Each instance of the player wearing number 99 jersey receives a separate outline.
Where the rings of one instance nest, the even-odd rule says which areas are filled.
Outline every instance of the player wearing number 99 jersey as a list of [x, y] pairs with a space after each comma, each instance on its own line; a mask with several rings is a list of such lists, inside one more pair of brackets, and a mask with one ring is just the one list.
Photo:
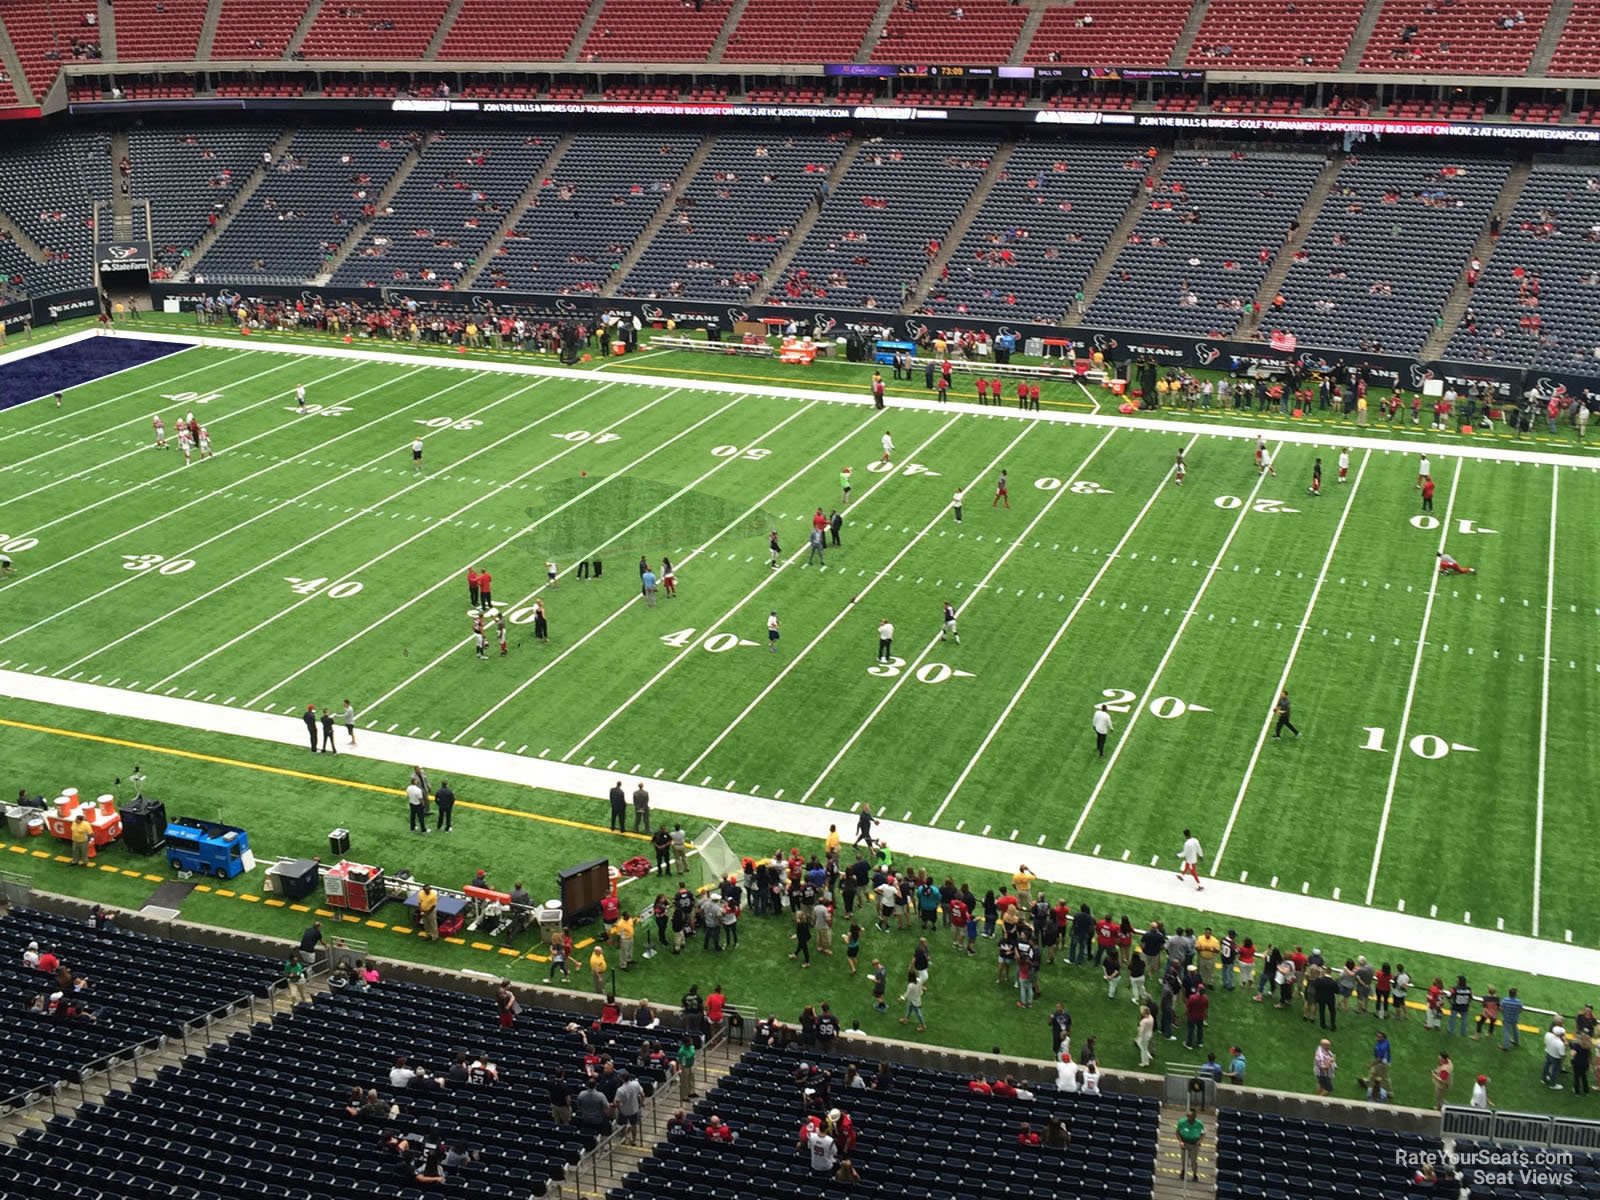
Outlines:
[[960, 638], [957, 628], [957, 618], [956, 611], [950, 602], [946, 601], [943, 605], [942, 629], [939, 640], [943, 643], [947, 637], [953, 637], [956, 644], [960, 645]]

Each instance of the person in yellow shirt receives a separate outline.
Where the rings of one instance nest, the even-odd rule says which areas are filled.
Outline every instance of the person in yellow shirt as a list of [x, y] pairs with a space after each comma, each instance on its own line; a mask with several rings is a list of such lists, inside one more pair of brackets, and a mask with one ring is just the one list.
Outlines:
[[93, 827], [86, 817], [80, 811], [71, 825], [72, 865], [92, 866], [89, 860], [89, 848], [93, 833]]
[[836, 825], [830, 825], [825, 841], [825, 856], [829, 858], [837, 858], [840, 849], [841, 841]]
[[1031, 905], [1031, 886], [1036, 877], [1026, 865], [1020, 865], [1013, 877], [1013, 889], [1018, 901], [1018, 906], [1025, 910]]
[[1215, 937], [1211, 928], [1207, 927], [1196, 941], [1195, 947], [1203, 983], [1208, 989], [1214, 986], [1217, 966], [1221, 948], [1220, 940]]
[[619, 951], [619, 966], [623, 971], [631, 970], [635, 930], [635, 918], [624, 910], [614, 925], [614, 932], [618, 939]]
[[589, 965], [596, 991], [602, 994], [606, 994], [605, 977], [607, 969], [607, 960], [601, 943], [597, 942], [589, 957]]
[[419, 891], [418, 902], [418, 912], [423, 931], [421, 935], [424, 940], [435, 941], [439, 938], [437, 910], [438, 896], [430, 884], [425, 883]]

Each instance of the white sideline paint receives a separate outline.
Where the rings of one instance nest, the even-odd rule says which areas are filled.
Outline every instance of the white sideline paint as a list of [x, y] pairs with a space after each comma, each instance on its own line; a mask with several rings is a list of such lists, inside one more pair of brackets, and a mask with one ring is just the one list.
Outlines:
[[1537, 764], [1535, 843], [1531, 926], [1534, 937], [1539, 935], [1542, 893], [1542, 859], [1544, 835], [1543, 827], [1546, 795], [1546, 774], [1549, 728], [1549, 706], [1552, 626], [1553, 620], [1559, 478], [1559, 468], [1552, 471], [1552, 484], [1545, 612], [1542, 658], [1542, 680], [1540, 710], [1540, 735]]
[[[1391, 440], [1353, 435], [1343, 430], [1336, 432], [1276, 428], [1271, 435], [1281, 443], [1325, 447], [1333, 441], [1357, 449], [1429, 455], [1442, 458], [1534, 463], [1600, 471], [1600, 457], [1588, 458], [1551, 452], [1486, 446]], [[1156, 418], [1131, 419], [1118, 414], [1084, 414], [1047, 411], [1038, 413], [1002, 410], [967, 402], [896, 398], [889, 408], [976, 415], [999, 419], [1158, 431], [1197, 437], [1194, 424]], [[312, 357], [341, 358], [415, 366], [420, 362], [416, 355], [339, 346], [258, 343], [245, 347], [237, 341], [190, 335], [162, 334], [120, 330], [108, 335], [140, 340], [173, 341], [200, 346]], [[860, 398], [809, 388], [702, 380], [667, 381], [658, 377], [617, 373], [604, 376], [609, 381], [653, 388], [676, 386], [683, 390], [794, 399], [814, 399], [837, 404], [871, 405], [865, 386]], [[439, 368], [490, 373], [535, 375], [572, 380], [592, 379], [592, 372], [535, 363], [502, 363], [471, 360], [459, 365], [440, 359]], [[1261, 427], [1218, 425], [1206, 427], [1198, 436], [1255, 440], [1263, 431]]]
[[[1204, 893], [1174, 883], [1170, 872], [1093, 856], [1029, 846], [1028, 861], [1040, 878], [1150, 901], [1163, 911], [1184, 910], [1264, 922], [1501, 969], [1525, 971], [1529, 962], [1538, 962], [1544, 976], [1600, 985], [1600, 950], [1308, 896], [1219, 880], [1209, 883]], [[122, 718], [161, 722], [179, 731], [196, 730], [286, 746], [306, 747], [304, 728], [299, 718], [0, 669], [0, 694], [19, 701], [55, 705]], [[359, 746], [340, 747], [340, 755], [393, 764], [397, 789], [403, 785], [412, 763], [452, 776], [473, 777], [550, 790], [591, 800], [598, 822], [616, 773], [528, 756], [363, 730]], [[657, 777], [650, 787], [656, 809], [712, 822], [729, 821], [802, 837], [820, 838], [829, 815], [781, 800], [688, 785]], [[884, 819], [883, 836], [904, 856], [942, 861], [1006, 875], [1015, 870], [1017, 847], [1008, 841]], [[372, 800], [374, 806], [399, 804], [399, 796]]]
[[[958, 618], [988, 586], [992, 579], [1062, 497], [1070, 493], [1071, 486], [1110, 440], [1116, 431], [1110, 429], [1099, 441], [1014, 539], [957, 607]], [[909, 678], [913, 678], [928, 656], [940, 642], [940, 636], [932, 637], [913, 660], [907, 663], [857, 728], [846, 738], [815, 780], [801, 796], [801, 803], [805, 803], [814, 795]], [[1010, 455], [1023, 436], [1038, 426], [1029, 426], [976, 475], [967, 490], [974, 490]], [[919, 535], [918, 540], [938, 523], [948, 519], [949, 501], [944, 501], [940, 510]]]
[[1323, 585], [1329, 573], [1336, 549], [1371, 457], [1369, 451], [1364, 453], [1354, 479], [1349, 487], [1344, 508], [1337, 523], [1320, 571], [1317, 576], [1297, 631], [1250, 757], [1223, 833], [1213, 856], [1209, 873], [1214, 879], [1218, 872], [1267, 737], [1275, 718], [1275, 707], [1278, 696], [1285, 690]]
[[[1124, 548], [1169, 485], [1171, 474], [1170, 468], [1162, 477], [1144, 505], [1078, 597], [1071, 609], [999, 714], [939, 805], [928, 824], [935, 825], [979, 762], [1034, 680], [1113, 564], [1118, 561]], [[1185, 456], [1189, 453], [1200, 435], [1194, 434], [1184, 448]]]
[[[1412, 667], [1406, 691], [1391, 769], [1387, 784], [1364, 903], [1370, 905], [1374, 896], [1388, 824], [1403, 756], [1406, 752], [1410, 719], [1427, 643], [1428, 630], [1441, 576], [1436, 560], [1430, 567], [1431, 577]], [[1440, 525], [1440, 535], [1437, 550], [1442, 552], [1451, 533], [1453, 508], [1459, 491], [1462, 463], [1458, 460], [1455, 466], [1445, 513]]]
[[[1123, 750], [1129, 743], [1140, 716], [1147, 708], [1173, 655], [1212, 581], [1219, 571], [1227, 552], [1248, 514], [1253, 511], [1254, 503], [1268, 475], [1265, 470], [1261, 470], [1221, 546], [1207, 570], [1193, 600], [1185, 610], [1176, 630], [1149, 683], [1129, 713], [1128, 720], [1107, 761], [1067, 840], [1067, 848], [1071, 848], [1089, 817]], [[1270, 452], [1270, 461], [1276, 462], [1284, 446], [1281, 440]]]
[[[692, 641], [561, 757], [567, 762], [612, 723], [636, 701], [655, 687], [663, 677], [695, 651], [698, 642]], [[762, 573], [762, 580], [704, 628], [715, 629], [733, 619], [742, 608], [751, 601], [783, 572], [768, 570]], [[959, 421], [959, 416], [951, 416], [945, 423], [904, 455], [904, 462], [916, 461], [919, 454]], [[867, 500], [880, 488], [898, 475], [892, 470], [883, 474], [852, 503], [857, 506]], [[808, 550], [801, 544], [781, 566], [786, 569]]]

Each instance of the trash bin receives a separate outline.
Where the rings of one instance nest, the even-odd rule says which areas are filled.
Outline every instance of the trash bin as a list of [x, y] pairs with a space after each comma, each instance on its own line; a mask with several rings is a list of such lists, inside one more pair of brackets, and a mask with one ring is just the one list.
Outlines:
[[29, 818], [38, 815], [37, 810], [21, 806], [9, 806], [6, 810], [6, 820], [10, 835], [14, 837], [27, 837]]
[[547, 945], [552, 944], [562, 931], [563, 905], [559, 898], [548, 901], [538, 912], [537, 918], [542, 940]]
[[336, 857], [342, 857], [348, 854], [350, 845], [350, 835], [348, 829], [338, 828], [331, 831], [328, 836], [331, 854]]

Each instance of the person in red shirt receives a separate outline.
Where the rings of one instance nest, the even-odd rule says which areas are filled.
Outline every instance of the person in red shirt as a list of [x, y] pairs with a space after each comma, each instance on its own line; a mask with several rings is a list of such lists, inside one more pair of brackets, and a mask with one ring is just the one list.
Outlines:
[[825, 536], [829, 528], [829, 521], [823, 510], [819, 507], [816, 511], [813, 518], [813, 526], [815, 531]]
[[1002, 381], [998, 376], [991, 380], [990, 387], [994, 404], [998, 406], [1003, 404], [1002, 387]]
[[885, 385], [880, 372], [875, 371], [872, 380], [872, 394], [875, 408], [882, 410], [885, 406]]
[[1441, 551], [1437, 553], [1439, 572], [1460, 575], [1476, 574], [1476, 570], [1461, 564], [1450, 555]]
[[1039, 411], [1040, 405], [1040, 389], [1037, 383], [1030, 385], [1028, 398], [1029, 402], [1028, 407], [1035, 411]]
[[1203, 1047], [1205, 1027], [1209, 1011], [1209, 997], [1204, 986], [1200, 984], [1185, 1001], [1185, 1010], [1187, 1026], [1184, 1046], [1189, 1049], [1198, 1050]]
[[1015, 1100], [1017, 1096], [1017, 1086], [1008, 1079], [996, 1079], [989, 1087], [989, 1093], [997, 1100]]
[[1294, 963], [1296, 980], [1301, 979], [1305, 973], [1308, 959], [1301, 947], [1296, 946], [1294, 950], [1288, 957]]
[[937, 398], [942, 403], [947, 402], [950, 383], [949, 377], [942, 375], [937, 382]]
[[1016, 906], [1018, 902], [1016, 898], [1012, 895], [1006, 889], [1002, 888], [1000, 894], [996, 899], [995, 904], [1002, 917], [1007, 910]]
[[480, 607], [480, 578], [477, 569], [469, 566], [467, 570], [467, 577], [469, 588], [469, 606], [475, 609]]
[[713, 1114], [708, 1118], [704, 1133], [708, 1140], [731, 1144], [734, 1140], [734, 1131], [720, 1119], [717, 1115]]
[[988, 381], [985, 377], [979, 376], [976, 381], [977, 398], [980, 405], [986, 405], [988, 400]]
[[1019, 380], [1016, 393], [1019, 408], [1025, 408], [1028, 397], [1028, 386], [1026, 381]]
[[492, 579], [491, 575], [486, 569], [479, 573], [478, 582], [479, 592], [482, 608], [487, 610], [493, 607], [491, 588]]
[[714, 1027], [720, 1024], [723, 1018], [726, 1002], [726, 998], [720, 982], [715, 985], [713, 992], [705, 997], [703, 1008], [705, 1017], [708, 1023]]
[[974, 1076], [966, 1085], [970, 1094], [988, 1096], [993, 1095], [991, 1086], [986, 1082], [982, 1076]]
[[59, 967], [59, 960], [52, 950], [46, 949], [40, 953], [37, 964], [37, 969], [42, 972], [53, 975]]
[[1016, 1142], [1021, 1146], [1038, 1147], [1042, 1144], [1041, 1135], [1027, 1123], [1022, 1123]]
[[1435, 483], [1431, 476], [1425, 476], [1421, 485], [1422, 511], [1427, 512], [1433, 511], [1433, 502], [1435, 491]]
[[967, 905], [958, 896], [949, 901], [948, 912], [952, 936], [952, 945], [958, 951], [966, 948], [968, 955], [974, 955], [976, 951], [967, 947], [966, 928], [970, 915]]
[[1119, 929], [1109, 913], [1097, 921], [1095, 929], [1097, 945], [1100, 957], [1104, 957], [1106, 951], [1115, 947]]

